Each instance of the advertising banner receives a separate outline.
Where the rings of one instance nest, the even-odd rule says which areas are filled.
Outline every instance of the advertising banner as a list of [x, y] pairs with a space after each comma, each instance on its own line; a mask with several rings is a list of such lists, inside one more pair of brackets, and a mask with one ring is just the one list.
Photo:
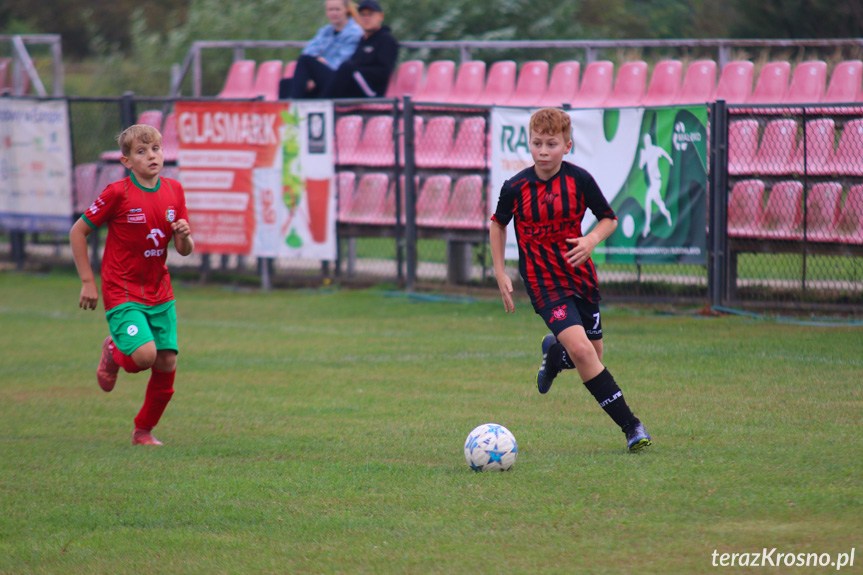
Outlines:
[[[707, 176], [707, 106], [693, 106], [676, 108], [648, 108], [571, 110], [573, 148], [565, 160], [582, 167], [592, 174], [618, 218], [618, 229], [595, 249], [593, 258], [596, 263], [670, 263], [703, 264], [706, 260]], [[502, 184], [517, 172], [533, 164], [529, 147], [529, 110], [495, 108], [492, 112], [492, 155], [490, 205], [494, 211]], [[514, 232], [507, 236], [507, 259], [518, 258]], [[587, 234], [596, 221], [588, 210], [582, 224], [582, 232]]]
[[65, 100], [37, 100], [0, 98], [0, 227], [11, 231], [57, 233], [67, 233], [72, 224], [72, 168], [68, 108]]

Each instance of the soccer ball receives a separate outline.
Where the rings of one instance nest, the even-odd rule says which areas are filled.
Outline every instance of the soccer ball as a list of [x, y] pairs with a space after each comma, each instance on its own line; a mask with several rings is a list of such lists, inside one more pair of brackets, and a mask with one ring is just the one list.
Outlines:
[[477, 472], [498, 470], [503, 471], [509, 470], [515, 462], [518, 451], [516, 439], [508, 429], [501, 425], [493, 423], [487, 423], [474, 428], [467, 437], [464, 447], [465, 458], [470, 468]]

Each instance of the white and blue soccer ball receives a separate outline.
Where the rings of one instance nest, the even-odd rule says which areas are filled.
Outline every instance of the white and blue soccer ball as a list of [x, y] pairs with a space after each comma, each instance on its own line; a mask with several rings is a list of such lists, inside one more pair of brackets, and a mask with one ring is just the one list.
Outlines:
[[465, 458], [469, 466], [476, 472], [489, 471], [508, 471], [515, 462], [518, 452], [517, 442], [514, 436], [508, 429], [501, 425], [493, 423], [487, 423], [474, 428], [467, 437], [464, 447]]

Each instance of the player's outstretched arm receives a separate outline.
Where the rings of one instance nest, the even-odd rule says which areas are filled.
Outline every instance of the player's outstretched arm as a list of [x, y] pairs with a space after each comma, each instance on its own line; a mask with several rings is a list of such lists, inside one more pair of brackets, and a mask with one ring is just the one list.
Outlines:
[[572, 247], [566, 254], [567, 261], [575, 268], [585, 263], [590, 256], [597, 245], [611, 235], [617, 227], [617, 220], [612, 218], [602, 218], [597, 224], [591, 232], [585, 236], [578, 238], [567, 238], [566, 240]]
[[82, 287], [79, 299], [79, 308], [87, 310], [93, 310], [97, 308], [99, 294], [94, 275], [90, 262], [88, 251], [87, 238], [93, 229], [80, 217], [70, 231], [70, 242], [73, 256], [79, 276], [82, 282]]
[[512, 297], [513, 289], [512, 283], [505, 271], [505, 258], [506, 228], [502, 226], [493, 220], [490, 225], [490, 244], [495, 274], [503, 303], [507, 313], [513, 313], [515, 310], [514, 302]]
[[183, 256], [188, 256], [194, 251], [194, 242], [191, 233], [191, 228], [187, 220], [183, 219], [179, 219], [171, 224], [174, 232], [174, 238], [175, 248], [178, 253]]

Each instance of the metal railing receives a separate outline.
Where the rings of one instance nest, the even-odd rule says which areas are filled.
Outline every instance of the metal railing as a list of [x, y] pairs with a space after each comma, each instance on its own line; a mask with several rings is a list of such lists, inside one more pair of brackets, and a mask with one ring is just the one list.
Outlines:
[[7, 44], [11, 47], [12, 57], [12, 76], [11, 91], [12, 95], [25, 95], [31, 86], [38, 96], [45, 97], [49, 95], [30, 54], [27, 46], [34, 45], [45, 45], [49, 47], [51, 55], [52, 70], [51, 97], [63, 97], [64, 71], [61, 39], [59, 35], [49, 34], [17, 35], [10, 35], [0, 34], [0, 45]]

